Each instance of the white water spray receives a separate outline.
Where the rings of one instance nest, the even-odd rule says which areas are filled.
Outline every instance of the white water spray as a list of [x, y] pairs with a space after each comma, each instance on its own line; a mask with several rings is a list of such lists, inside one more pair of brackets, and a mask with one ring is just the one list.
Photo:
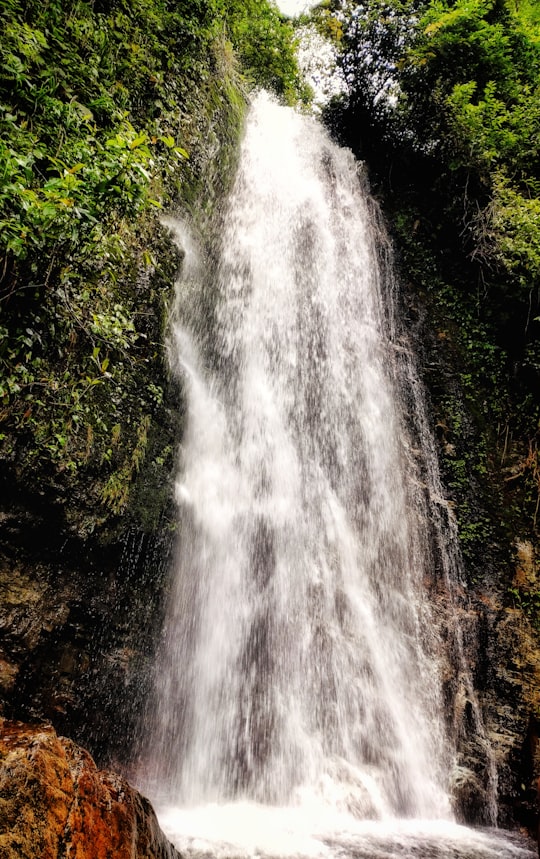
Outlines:
[[[196, 264], [188, 265], [185, 288], [181, 285], [172, 347], [173, 361], [184, 380], [188, 410], [177, 488], [180, 528], [178, 558], [156, 688], [156, 707], [144, 785], [160, 806], [176, 809], [163, 813], [162, 822], [181, 846], [196, 853], [213, 835], [215, 855], [324, 854], [335, 844], [357, 856], [412, 855], [411, 824], [396, 824], [400, 818], [452, 820], [447, 786], [454, 753], [445, 728], [434, 626], [425, 589], [431, 556], [425, 519], [425, 493], [415, 466], [399, 390], [399, 364], [391, 335], [388, 287], [377, 261], [377, 245], [382, 240], [352, 154], [335, 147], [318, 124], [259, 95], [252, 109], [241, 154], [240, 168], [224, 221], [213, 290], [214, 319], [204, 318], [206, 285]], [[469, 833], [469, 851], [456, 856], [527, 855], [508, 844], [506, 854], [490, 853], [488, 842]], [[381, 821], [391, 821], [398, 848], [380, 847]], [[435, 843], [439, 835], [425, 826], [416, 843]], [[459, 828], [444, 823], [444, 845]], [[257, 835], [248, 834], [247, 817], [257, 820]], [[229, 827], [239, 815], [243, 823], [233, 836]]]

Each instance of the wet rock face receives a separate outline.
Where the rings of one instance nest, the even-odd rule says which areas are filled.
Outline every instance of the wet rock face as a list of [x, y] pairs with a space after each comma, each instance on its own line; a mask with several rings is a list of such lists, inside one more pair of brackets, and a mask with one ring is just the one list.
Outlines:
[[87, 748], [102, 767], [114, 761], [128, 763], [142, 708], [148, 693], [156, 639], [161, 627], [161, 609], [169, 545], [164, 534], [145, 535], [133, 529], [106, 541], [102, 535], [75, 533], [67, 527], [61, 507], [36, 503], [34, 498], [16, 499], [5, 494], [10, 507], [0, 511], [0, 716], [14, 720], [51, 722], [56, 730]]
[[540, 649], [537, 633], [521, 611], [507, 607], [496, 612], [487, 612], [485, 661], [486, 667], [486, 688], [483, 699], [490, 740], [496, 757], [498, 772], [498, 787], [500, 810], [500, 823], [504, 826], [517, 821], [534, 833], [538, 823], [538, 778], [540, 774]]
[[456, 743], [457, 755], [452, 787], [456, 814], [460, 821], [480, 825], [490, 824], [485, 814], [492, 766], [496, 773], [495, 790], [498, 808], [498, 825], [509, 829], [518, 824], [534, 835], [538, 826], [540, 761], [540, 646], [537, 632], [523, 610], [503, 604], [504, 594], [485, 591], [480, 594], [469, 594], [459, 612], [459, 621], [463, 636], [464, 651], [476, 694], [483, 726], [482, 733], [475, 729], [473, 709], [466, 690], [456, 685], [455, 660], [443, 661], [443, 679], [450, 726]]
[[69, 740], [57, 736], [52, 726], [32, 727], [19, 723], [0, 721], [0, 855], [5, 859], [58, 859], [67, 855], [81, 859], [174, 859], [180, 859], [180, 855], [162, 834], [150, 803], [117, 774], [98, 770], [89, 754]]

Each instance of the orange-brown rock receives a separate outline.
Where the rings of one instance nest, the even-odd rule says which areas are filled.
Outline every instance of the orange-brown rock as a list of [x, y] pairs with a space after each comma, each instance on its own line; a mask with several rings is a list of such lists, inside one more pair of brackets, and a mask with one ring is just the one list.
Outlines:
[[57, 736], [51, 726], [34, 727], [0, 720], [0, 856], [4, 859], [121, 859], [180, 859], [180, 855], [172, 846], [161, 831], [150, 803], [129, 785], [125, 779], [113, 773], [98, 771], [90, 755], [71, 741]]

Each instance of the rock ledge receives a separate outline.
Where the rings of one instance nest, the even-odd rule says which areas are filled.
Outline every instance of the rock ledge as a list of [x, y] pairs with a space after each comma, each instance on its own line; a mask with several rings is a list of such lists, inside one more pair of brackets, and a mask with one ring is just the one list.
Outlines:
[[0, 720], [0, 855], [6, 859], [110, 859], [182, 859], [161, 831], [150, 802], [132, 788], [124, 778], [111, 772], [99, 771], [88, 753], [68, 739], [58, 737], [51, 726], [34, 726]]

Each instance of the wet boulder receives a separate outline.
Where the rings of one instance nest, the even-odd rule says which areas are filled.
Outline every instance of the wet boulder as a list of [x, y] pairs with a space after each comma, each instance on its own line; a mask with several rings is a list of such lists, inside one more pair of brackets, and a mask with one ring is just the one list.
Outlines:
[[50, 725], [34, 727], [22, 723], [0, 721], [0, 855], [5, 859], [56, 859], [68, 855], [77, 859], [107, 859], [113, 855], [116, 859], [180, 859], [180, 855], [161, 832], [150, 802], [131, 787], [124, 778], [112, 772], [99, 771], [88, 753], [68, 739], [59, 737]]

